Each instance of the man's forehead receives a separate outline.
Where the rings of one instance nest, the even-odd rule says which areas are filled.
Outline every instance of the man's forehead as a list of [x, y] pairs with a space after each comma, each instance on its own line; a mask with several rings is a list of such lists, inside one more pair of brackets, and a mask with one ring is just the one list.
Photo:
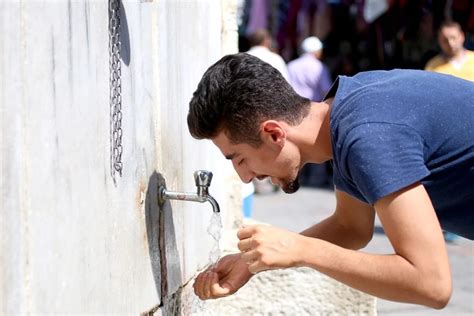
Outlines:
[[211, 138], [211, 140], [215, 145], [221, 149], [221, 148], [225, 148], [229, 146], [230, 144], [230, 142], [227, 136], [223, 132], [219, 132], [215, 137]]
[[231, 147], [233, 147], [230, 141], [223, 131], [219, 133], [215, 137], [211, 139], [214, 144], [219, 148], [222, 153], [226, 158], [227, 159], [231, 159], [236, 156], [235, 150]]
[[458, 35], [463, 33], [458, 29], [459, 28], [454, 27], [445, 27], [441, 30], [441, 34], [446, 35]]

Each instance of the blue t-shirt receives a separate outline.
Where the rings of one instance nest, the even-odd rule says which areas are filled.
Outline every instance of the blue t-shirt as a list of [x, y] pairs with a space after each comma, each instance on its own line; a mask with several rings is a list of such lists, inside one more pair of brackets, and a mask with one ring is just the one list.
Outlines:
[[443, 229], [451, 231], [470, 239], [474, 239], [474, 83], [446, 75], [416, 70], [365, 71], [352, 77], [340, 76], [331, 89], [327, 97], [334, 96], [330, 118], [330, 122], [333, 145], [333, 155], [334, 181], [336, 188], [372, 205], [381, 198], [419, 181], [424, 185], [430, 197]]

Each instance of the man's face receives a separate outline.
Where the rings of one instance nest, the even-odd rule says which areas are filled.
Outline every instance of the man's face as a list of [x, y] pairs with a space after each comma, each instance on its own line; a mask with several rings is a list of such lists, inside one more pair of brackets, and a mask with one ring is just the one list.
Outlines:
[[298, 173], [300, 169], [300, 161], [298, 153], [295, 147], [288, 142], [278, 143], [272, 141], [271, 138], [264, 139], [263, 143], [257, 148], [244, 143], [234, 144], [231, 143], [225, 132], [220, 132], [212, 141], [221, 151], [226, 158], [231, 160], [234, 168], [243, 182], [247, 183], [251, 182], [253, 178], [262, 179], [269, 177], [273, 183], [280, 186], [285, 193], [295, 193], [299, 188]]
[[463, 50], [464, 38], [465, 40], [463, 33], [459, 31], [459, 29], [455, 27], [443, 27], [440, 32], [438, 36], [438, 41], [441, 48], [444, 54], [448, 57], [452, 57], [456, 55]]

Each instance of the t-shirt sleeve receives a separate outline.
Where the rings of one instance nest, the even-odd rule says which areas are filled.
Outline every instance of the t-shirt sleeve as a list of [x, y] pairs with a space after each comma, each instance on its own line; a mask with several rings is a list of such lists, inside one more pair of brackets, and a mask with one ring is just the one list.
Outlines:
[[381, 198], [419, 181], [430, 174], [424, 162], [424, 143], [422, 137], [412, 128], [404, 125], [385, 123], [365, 123], [352, 129], [345, 137], [341, 154], [345, 176], [349, 178], [368, 202], [372, 205]]

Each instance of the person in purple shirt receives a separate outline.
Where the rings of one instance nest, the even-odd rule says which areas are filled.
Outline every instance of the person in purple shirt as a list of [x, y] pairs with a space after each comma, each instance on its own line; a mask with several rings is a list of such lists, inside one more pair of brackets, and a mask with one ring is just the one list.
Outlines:
[[292, 61], [288, 64], [289, 82], [290, 84], [298, 94], [313, 101], [318, 102], [322, 100], [322, 99], [329, 89], [332, 83], [330, 74], [328, 68], [321, 61], [323, 45], [317, 37], [307, 37], [302, 43], [301, 48], [303, 55]]

